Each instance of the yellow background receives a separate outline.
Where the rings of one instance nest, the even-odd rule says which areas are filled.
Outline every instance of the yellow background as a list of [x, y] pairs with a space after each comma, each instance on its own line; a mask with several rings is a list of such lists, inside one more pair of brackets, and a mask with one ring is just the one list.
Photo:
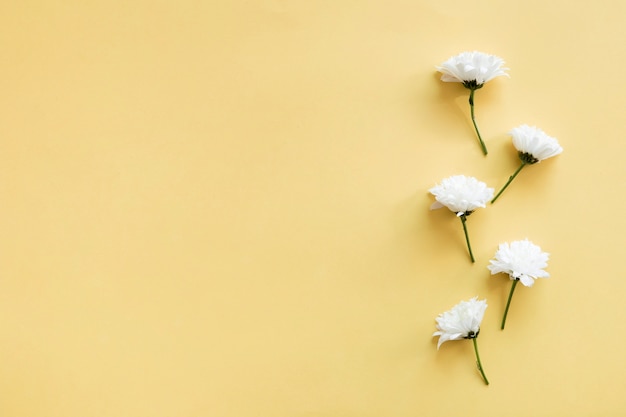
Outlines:
[[[626, 165], [625, 1], [605, 0], [586, 5], [564, 1], [307, 0], [165, 1], [146, 0], [38, 1], [4, 1], [0, 6], [0, 402], [2, 417], [133, 417], [330, 416], [334, 417], [471, 416], [626, 416], [626, 355], [624, 239], [626, 235], [624, 184]], [[469, 263], [460, 222], [448, 210], [428, 211], [433, 200], [427, 190], [447, 175], [473, 175], [498, 189], [519, 164], [507, 132], [522, 122], [538, 126], [559, 139], [565, 153], [524, 170], [495, 205], [479, 210], [467, 220], [477, 262]], [[442, 83], [434, 67], [458, 52], [475, 49], [504, 57], [511, 78], [497, 78], [476, 93], [476, 116], [491, 154], [483, 158], [469, 121], [466, 90], [458, 84]], [[486, 267], [499, 243], [527, 237], [551, 254], [549, 279], [516, 290], [505, 332], [498, 328], [511, 281], [505, 275], [491, 277]], [[489, 303], [479, 339], [482, 361], [492, 385], [484, 386], [476, 369], [470, 341], [450, 342], [436, 350], [435, 316], [476, 295]]]

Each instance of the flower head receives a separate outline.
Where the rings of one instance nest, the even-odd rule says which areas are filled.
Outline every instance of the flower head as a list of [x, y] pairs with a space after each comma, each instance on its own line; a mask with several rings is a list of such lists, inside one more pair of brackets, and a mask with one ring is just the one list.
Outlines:
[[430, 189], [429, 192], [435, 196], [436, 202], [431, 205], [431, 209], [437, 209], [445, 206], [459, 216], [468, 215], [476, 209], [486, 207], [486, 203], [493, 197], [494, 189], [488, 187], [485, 183], [480, 181], [475, 178], [462, 175], [458, 175], [443, 179], [441, 183]]
[[543, 131], [536, 127], [524, 124], [512, 129], [510, 133], [512, 137], [514, 147], [518, 150], [520, 159], [526, 163], [533, 164], [562, 153], [563, 149], [555, 138], [549, 136]]
[[547, 265], [549, 254], [542, 251], [540, 247], [526, 239], [519, 241], [514, 241], [510, 243], [501, 243], [495, 255], [495, 258], [490, 261], [489, 269], [492, 275], [499, 273], [504, 273], [508, 274], [511, 280], [518, 280], [524, 285], [528, 287], [532, 286], [536, 278], [549, 278], [549, 273], [543, 270]]
[[438, 331], [434, 332], [432, 336], [439, 336], [438, 349], [445, 341], [477, 338], [480, 329], [480, 325], [487, 307], [486, 300], [479, 300], [475, 297], [467, 301], [462, 301], [450, 310], [439, 315], [436, 319]]
[[500, 57], [476, 51], [464, 52], [450, 58], [435, 68], [442, 73], [441, 80], [445, 82], [461, 82], [466, 88], [475, 89], [481, 88], [484, 83], [498, 76], [509, 76], [506, 72], [508, 68], [503, 68], [504, 62]]
[[488, 81], [498, 76], [509, 76], [505, 72], [509, 69], [503, 67], [504, 61], [500, 58], [496, 56], [476, 51], [464, 52], [450, 58], [435, 68], [442, 73], [441, 80], [445, 82], [457, 82], [462, 83], [464, 87], [470, 90], [469, 101], [472, 122], [478, 139], [484, 155], [488, 154], [487, 147], [483, 140], [476, 122], [474, 112], [474, 96], [475, 90], [480, 89]]
[[563, 149], [555, 138], [549, 136], [539, 128], [529, 126], [524, 124], [512, 129], [510, 133], [512, 137], [514, 147], [518, 150], [518, 154], [521, 164], [518, 168], [496, 195], [491, 202], [494, 203], [513, 180], [526, 165], [531, 165], [539, 162], [543, 160], [562, 153]]

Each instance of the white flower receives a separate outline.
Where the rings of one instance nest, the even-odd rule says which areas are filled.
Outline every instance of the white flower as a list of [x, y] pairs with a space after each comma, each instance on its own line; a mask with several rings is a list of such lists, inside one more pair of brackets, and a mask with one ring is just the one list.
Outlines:
[[494, 189], [488, 187], [485, 183], [480, 181], [475, 178], [462, 175], [458, 175], [443, 179], [441, 183], [430, 189], [429, 192], [435, 196], [436, 202], [431, 205], [431, 210], [440, 208], [444, 206], [457, 214], [457, 216], [468, 215], [476, 209], [486, 207], [486, 203], [493, 197]]
[[514, 147], [519, 151], [521, 159], [527, 163], [533, 164], [562, 153], [563, 149], [555, 138], [549, 136], [543, 131], [536, 127], [524, 124], [510, 130]]
[[471, 52], [464, 52], [450, 58], [435, 68], [442, 73], [441, 80], [445, 82], [457, 82], [462, 83], [464, 87], [470, 90], [469, 101], [472, 121], [478, 139], [484, 155], [488, 154], [487, 148], [481, 136], [474, 114], [474, 94], [475, 90], [480, 89], [488, 81], [499, 76], [509, 76], [505, 72], [509, 69], [503, 67], [504, 62], [500, 57], [480, 52], [475, 51]]
[[462, 301], [451, 309], [451, 310], [441, 314], [436, 318], [438, 331], [434, 332], [432, 336], [439, 336], [438, 350], [442, 343], [452, 340], [471, 339], [477, 337], [480, 330], [480, 325], [487, 307], [486, 300], [479, 300], [475, 297], [467, 301]]
[[509, 76], [505, 72], [509, 69], [503, 67], [504, 61], [500, 58], [496, 56], [476, 51], [464, 52], [450, 58], [435, 68], [442, 73], [441, 80], [445, 82], [458, 82], [463, 83], [466, 88], [471, 88], [475, 89], [479, 88], [488, 81], [498, 76]]
[[443, 342], [453, 340], [468, 339], [472, 340], [476, 357], [476, 364], [485, 384], [489, 385], [489, 382], [485, 374], [478, 351], [477, 340], [480, 331], [480, 327], [485, 311], [487, 307], [486, 300], [479, 300], [475, 297], [467, 301], [462, 301], [451, 309], [451, 310], [441, 314], [436, 318], [437, 326], [437, 331], [432, 334], [439, 337], [437, 348], [438, 350]]
[[486, 186], [486, 184], [473, 177], [467, 177], [463, 175], [457, 175], [445, 179], [439, 184], [429, 190], [431, 194], [435, 195], [436, 202], [431, 205], [431, 210], [440, 208], [445, 206], [456, 214], [461, 220], [463, 227], [471, 261], [475, 262], [466, 225], [467, 217], [477, 208], [486, 206], [486, 202], [492, 198], [495, 189]]
[[511, 280], [518, 280], [524, 285], [528, 287], [532, 286], [536, 278], [549, 278], [549, 273], [543, 270], [547, 265], [549, 254], [542, 251], [540, 247], [526, 239], [519, 241], [514, 241], [510, 243], [501, 243], [495, 255], [494, 259], [490, 260], [490, 264], [487, 268], [490, 270], [492, 275], [499, 273], [504, 273], [508, 274]]
[[526, 165], [531, 165], [539, 162], [543, 160], [562, 153], [563, 149], [555, 138], [549, 136], [539, 128], [529, 126], [524, 124], [512, 129], [510, 133], [512, 137], [514, 147], [518, 150], [518, 156], [522, 163], [492, 200], [493, 204], [513, 180]]

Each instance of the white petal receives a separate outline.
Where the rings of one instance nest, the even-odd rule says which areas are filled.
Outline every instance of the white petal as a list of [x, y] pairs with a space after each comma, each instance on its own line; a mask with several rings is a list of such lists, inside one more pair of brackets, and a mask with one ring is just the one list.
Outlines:
[[530, 287], [534, 284], [534, 280], [533, 278], [526, 275], [523, 275], [519, 277], [521, 283], [525, 286]]
[[445, 207], [443, 204], [438, 201], [435, 201], [435, 202], [431, 204], [430, 209], [431, 210], [439, 209]]

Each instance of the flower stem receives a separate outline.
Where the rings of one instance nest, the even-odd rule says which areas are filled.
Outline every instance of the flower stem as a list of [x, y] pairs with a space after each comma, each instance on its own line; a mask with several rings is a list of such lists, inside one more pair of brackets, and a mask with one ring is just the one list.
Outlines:
[[477, 337], [476, 337], [472, 339], [473, 341], [474, 348], [477, 361], [477, 367], [481, 374], [484, 381], [486, 385], [489, 385], [489, 382], [484, 372], [480, 358], [477, 346]]
[[485, 143], [483, 141], [477, 125], [475, 120], [474, 109], [474, 96], [475, 88], [470, 88], [469, 105], [470, 105], [471, 117], [474, 127], [480, 143], [484, 155], [487, 155], [488, 153]]
[[508, 298], [506, 306], [501, 325], [501, 330], [503, 330], [504, 329], [507, 316], [511, 301], [515, 288], [517, 284], [518, 280], [513, 280], [510, 292]]
[[464, 232], [467, 246], [472, 263], [476, 262], [475, 261], [472, 250], [466, 225], [466, 215], [461, 215], [460, 218], [462, 222]]
[[518, 168], [514, 173], [514, 174], [510, 176], [507, 182], [503, 187], [491, 201], [492, 205], [495, 202], [502, 193], [509, 185], [527, 163], [523, 161], [522, 161], [521, 165]]

